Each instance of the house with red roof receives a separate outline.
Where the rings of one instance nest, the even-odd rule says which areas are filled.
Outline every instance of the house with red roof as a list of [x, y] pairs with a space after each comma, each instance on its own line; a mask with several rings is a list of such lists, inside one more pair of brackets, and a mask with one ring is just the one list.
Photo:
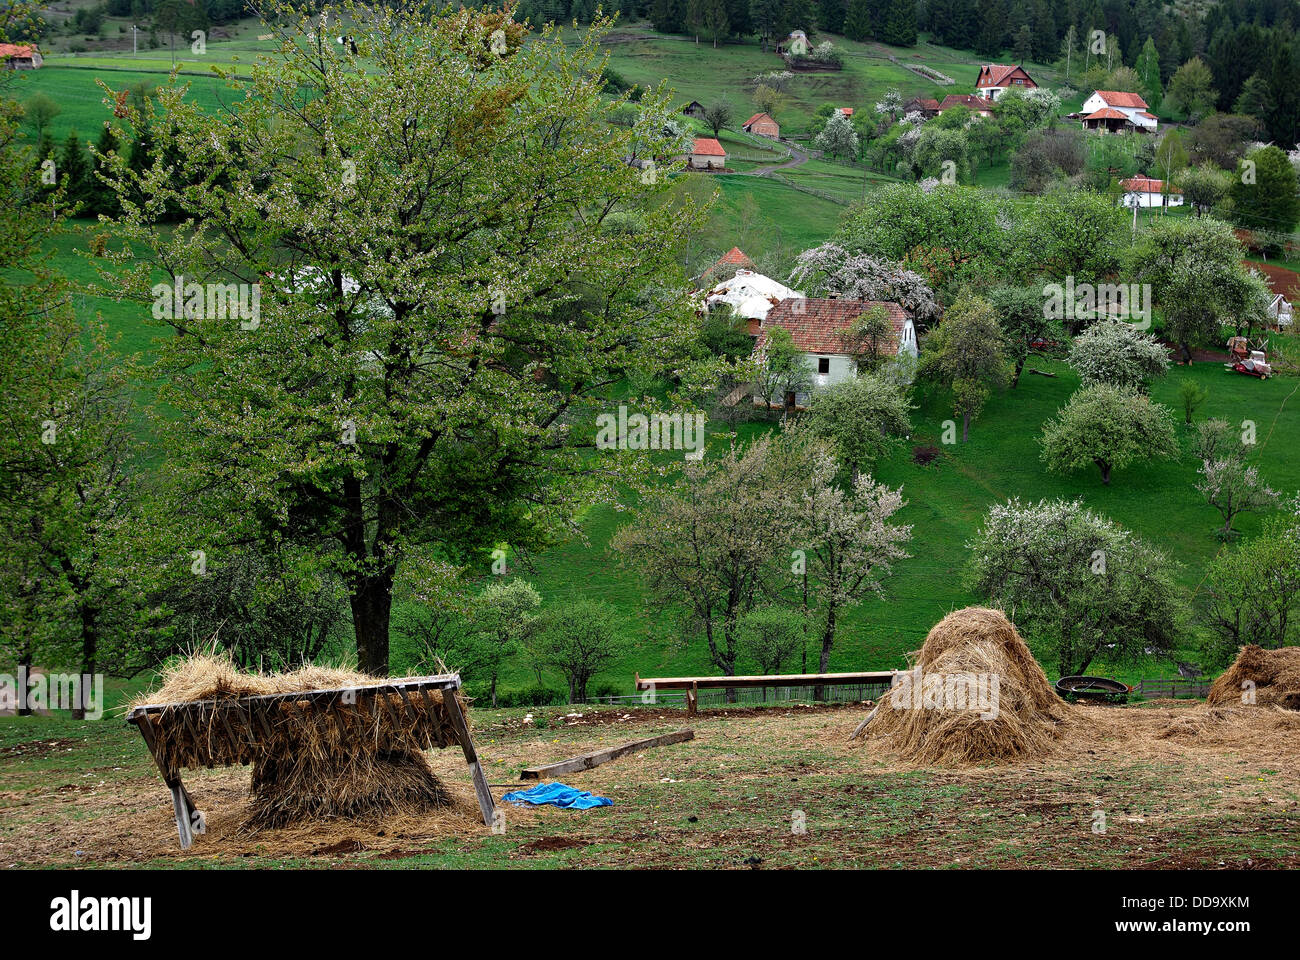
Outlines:
[[759, 112], [750, 117], [742, 126], [743, 130], [754, 135], [766, 137], [779, 140], [780, 130], [778, 123], [768, 114], [764, 112]]
[[688, 165], [692, 169], [724, 169], [726, 165], [726, 154], [725, 150], [716, 138], [700, 137], [695, 139]]
[[926, 98], [917, 96], [903, 103], [902, 108], [902, 114], [918, 113], [928, 120], [938, 113], [940, 105], [938, 101], [932, 98]]
[[1140, 95], [1134, 93], [1113, 91], [1095, 91], [1083, 104], [1079, 113], [1084, 128], [1112, 132], [1136, 131], [1155, 132], [1158, 125], [1158, 119], [1150, 113], [1148, 105]]
[[1120, 186], [1126, 191], [1122, 199], [1123, 206], [1140, 208], [1182, 206], [1184, 199], [1181, 190], [1163, 181], [1143, 176], [1138, 176], [1120, 181]]
[[857, 377], [860, 348], [851, 331], [855, 321], [873, 309], [882, 308], [891, 325], [892, 335], [884, 342], [876, 346], [877, 355], [891, 357], [906, 354], [913, 357], [917, 356], [917, 338], [914, 323], [899, 303], [848, 299], [792, 297], [773, 304], [758, 328], [755, 350], [759, 357], [764, 357], [769, 331], [779, 326], [789, 331], [795, 346], [803, 355], [809, 371], [809, 389], [767, 398], [768, 404], [789, 409], [806, 408], [812, 391]]
[[1020, 65], [983, 64], [980, 69], [976, 84], [978, 96], [989, 101], [994, 101], [1008, 89], [1033, 89], [1038, 86]]
[[40, 69], [44, 60], [35, 45], [29, 44], [20, 44], [0, 43], [0, 68], [7, 70]]
[[939, 106], [937, 112], [941, 113], [956, 107], [963, 107], [983, 117], [991, 116], [992, 112], [989, 101], [979, 96], [968, 94], [964, 95], [947, 95]]

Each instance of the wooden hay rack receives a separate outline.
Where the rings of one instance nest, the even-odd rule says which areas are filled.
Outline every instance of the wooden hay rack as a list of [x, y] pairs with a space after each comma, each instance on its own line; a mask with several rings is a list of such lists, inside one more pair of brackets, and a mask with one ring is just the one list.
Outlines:
[[136, 706], [126, 716], [140, 731], [171, 793], [181, 849], [189, 849], [195, 832], [204, 832], [204, 822], [180, 776], [180, 769], [251, 764], [293, 725], [320, 722], [328, 716], [344, 742], [384, 729], [386, 735], [411, 748], [421, 750], [460, 745], [469, 766], [484, 824], [493, 825], [494, 805], [458, 696], [461, 683], [458, 673], [396, 679], [386, 682], [346, 687]]

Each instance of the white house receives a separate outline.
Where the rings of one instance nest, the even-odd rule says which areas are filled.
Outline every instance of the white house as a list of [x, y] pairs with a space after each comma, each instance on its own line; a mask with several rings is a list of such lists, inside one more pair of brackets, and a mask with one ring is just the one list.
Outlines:
[[1120, 181], [1121, 187], [1126, 191], [1122, 199], [1123, 206], [1130, 208], [1136, 207], [1140, 208], [1181, 206], [1184, 201], [1182, 191], [1175, 187], [1166, 185], [1164, 181], [1140, 176]]
[[[912, 320], [898, 303], [840, 299], [817, 299], [798, 297], [784, 300], [772, 306], [760, 327], [755, 349], [760, 356], [764, 355], [768, 331], [779, 325], [788, 330], [796, 348], [802, 353], [809, 368], [811, 390], [824, 388], [857, 376], [858, 367], [849, 332], [855, 320], [874, 308], [883, 307], [892, 325], [893, 335], [888, 342], [878, 348], [878, 354], [888, 356], [917, 356], [917, 336]], [[768, 404], [793, 409], [806, 408], [810, 398], [809, 391], [792, 391], [783, 397], [775, 396], [767, 398]]]
[[755, 321], [752, 332], [757, 334], [758, 327], [775, 305], [792, 298], [802, 298], [803, 294], [752, 270], [738, 269], [733, 277], [719, 283], [704, 294], [704, 302], [708, 308], [724, 304], [730, 307], [735, 314], [749, 321]]
[[1107, 130], [1113, 132], [1120, 129], [1136, 129], [1147, 132], [1156, 132], [1158, 119], [1149, 112], [1149, 107], [1142, 97], [1134, 93], [1110, 91], [1096, 91], [1085, 100], [1079, 112], [1085, 128]]

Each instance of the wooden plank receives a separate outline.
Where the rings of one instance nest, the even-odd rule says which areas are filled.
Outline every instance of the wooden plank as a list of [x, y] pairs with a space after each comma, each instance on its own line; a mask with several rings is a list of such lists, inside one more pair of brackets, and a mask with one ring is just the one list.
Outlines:
[[467, 724], [456, 695], [456, 689], [452, 687], [443, 688], [443, 699], [449, 718], [461, 744], [467, 763], [470, 767], [480, 811], [485, 824], [490, 827], [494, 825], [495, 805], [483, 770], [477, 756]]
[[181, 849], [186, 850], [191, 846], [193, 838], [190, 819], [190, 811], [186, 801], [183, 789], [179, 782], [171, 788], [174, 812], [177, 825]]
[[655, 747], [688, 741], [694, 738], [693, 729], [684, 729], [667, 734], [640, 740], [631, 741], [615, 746], [594, 751], [555, 763], [526, 768], [521, 773], [521, 779], [527, 780], [564, 775], [575, 772], [590, 769], [631, 753]]
[[844, 673], [757, 676], [640, 678], [636, 678], [636, 689], [676, 690], [774, 687], [827, 686], [867, 683], [892, 683], [894, 676], [902, 671], [890, 670]]

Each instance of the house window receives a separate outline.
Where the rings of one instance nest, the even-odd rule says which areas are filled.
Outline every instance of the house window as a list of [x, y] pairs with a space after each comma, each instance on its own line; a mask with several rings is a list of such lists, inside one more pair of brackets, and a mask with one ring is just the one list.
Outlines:
[[817, 363], [818, 365], [817, 370], [818, 374], [829, 374], [830, 360], [828, 357], [819, 357]]

